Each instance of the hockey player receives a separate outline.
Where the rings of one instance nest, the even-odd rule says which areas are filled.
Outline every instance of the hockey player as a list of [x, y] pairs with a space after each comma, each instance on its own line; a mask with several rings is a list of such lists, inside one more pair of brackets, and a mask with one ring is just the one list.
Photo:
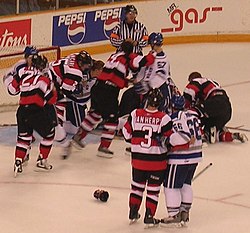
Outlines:
[[82, 122], [85, 117], [85, 112], [87, 108], [87, 104], [90, 100], [91, 96], [91, 88], [95, 85], [97, 78], [100, 74], [102, 70], [104, 63], [99, 60], [93, 62], [93, 65], [89, 73], [89, 78], [85, 81], [78, 83], [75, 91], [73, 91], [71, 95], [65, 98], [64, 99], [65, 108], [66, 112], [65, 121], [61, 122], [59, 126], [56, 129], [56, 138], [65, 138], [61, 143], [62, 148], [63, 146], [62, 157], [63, 159], [67, 159], [70, 153], [70, 141], [66, 139], [68, 134], [76, 134], [78, 129]]
[[89, 77], [87, 81], [78, 84], [76, 89], [72, 94], [70, 98], [66, 98], [70, 101], [67, 102], [66, 111], [66, 122], [64, 123], [64, 127], [67, 133], [74, 134], [76, 133], [78, 128], [83, 120], [85, 116], [85, 110], [87, 109], [87, 105], [86, 104], [90, 101], [91, 91], [92, 87], [95, 85], [97, 78], [100, 74], [102, 71], [104, 64], [105, 63], [100, 60], [93, 60], [93, 65], [89, 73]]
[[168, 217], [161, 220], [161, 222], [167, 224], [174, 223], [187, 222], [189, 219], [189, 211], [191, 207], [193, 199], [193, 193], [191, 185], [192, 179], [198, 164], [202, 158], [202, 140], [200, 126], [200, 122], [195, 111], [191, 110], [184, 112], [185, 98], [181, 96], [174, 95], [171, 100], [173, 109], [173, 113], [171, 116], [173, 123], [173, 130], [174, 132], [167, 143], [168, 147], [170, 144], [171, 149], [168, 153], [168, 165], [164, 185], [165, 198], [168, 215]]
[[157, 52], [155, 62], [151, 66], [142, 68], [136, 76], [135, 83], [135, 88], [138, 94], [145, 94], [151, 88], [159, 88], [164, 97], [162, 102], [159, 108], [159, 110], [166, 112], [170, 112], [171, 110], [170, 100], [174, 91], [176, 91], [176, 87], [173, 82], [170, 75], [170, 64], [168, 58], [166, 54], [162, 49], [163, 41], [163, 35], [160, 33], [156, 33], [154, 32], [150, 34], [148, 42], [153, 50]]
[[57, 95], [53, 83], [50, 78], [49, 78], [41, 72], [47, 65], [47, 58], [39, 55], [33, 55], [31, 67], [24, 67], [23, 70], [20, 70], [18, 75], [16, 75], [8, 87], [9, 94], [15, 95], [20, 94], [19, 107], [17, 111], [17, 116], [18, 134], [15, 155], [14, 174], [21, 173], [22, 171], [22, 164], [24, 159], [31, 144], [33, 131], [34, 129], [43, 138], [39, 146], [39, 155], [37, 159], [36, 167], [39, 169], [48, 170], [52, 169], [52, 167], [47, 161], [53, 142], [55, 131], [53, 121], [54, 120], [50, 118], [49, 113], [45, 107], [47, 105], [52, 105], [56, 103]]
[[225, 141], [229, 142], [234, 140], [238, 140], [244, 143], [247, 139], [246, 135], [239, 133], [231, 133], [227, 130], [225, 130], [225, 126], [231, 118], [232, 112], [231, 104], [226, 92], [218, 83], [210, 79], [204, 77], [198, 72], [193, 72], [189, 75], [188, 80], [189, 82], [184, 91], [184, 96], [186, 100], [186, 107], [195, 106], [203, 113], [203, 117], [201, 119], [202, 124], [204, 127], [204, 133], [210, 143], [215, 143], [217, 139], [217, 141]]
[[[170, 101], [172, 93], [176, 93], [177, 89], [170, 76], [170, 66], [168, 58], [166, 54], [162, 48], [163, 41], [163, 37], [161, 33], [156, 33], [154, 32], [150, 34], [148, 42], [153, 50], [157, 53], [154, 63], [150, 66], [141, 68], [139, 72], [135, 75], [134, 86], [124, 92], [120, 104], [119, 110], [120, 118], [119, 117], [120, 122], [133, 110], [137, 108], [143, 108], [145, 104], [145, 100], [147, 99], [147, 93], [150, 88], [159, 88], [164, 96], [162, 103], [160, 105], [159, 110], [169, 113], [171, 110]], [[126, 151], [129, 152], [131, 148], [126, 148]]]
[[135, 109], [129, 117], [123, 129], [123, 134], [126, 141], [131, 143], [132, 159], [132, 176], [131, 191], [129, 201], [129, 205], [130, 209], [129, 214], [129, 219], [132, 221], [136, 221], [141, 216], [138, 212], [140, 208], [143, 196], [143, 193], [145, 189], [147, 190], [146, 205], [146, 211], [144, 219], [144, 224], [152, 224], [154, 225], [159, 224], [159, 220], [154, 218], [157, 207], [160, 189], [164, 176], [167, 164], [166, 159], [166, 155], [167, 149], [161, 146], [159, 139], [162, 137], [169, 138], [172, 133], [172, 122], [169, 116], [162, 112], [158, 111], [158, 108], [163, 97], [159, 89], [153, 89], [149, 91], [146, 109]]
[[3, 78], [4, 84], [8, 90], [8, 86], [12, 81], [15, 76], [18, 75], [19, 71], [20, 70], [25, 67], [30, 67], [32, 64], [32, 59], [33, 55], [37, 55], [38, 53], [37, 49], [33, 46], [29, 45], [30, 46], [26, 46], [23, 52], [24, 54], [24, 59], [21, 60], [16, 63], [7, 73]]
[[89, 79], [89, 72], [93, 64], [93, 60], [89, 54], [85, 51], [81, 51], [80, 53], [72, 54], [66, 57], [51, 63], [50, 63], [49, 67], [51, 74], [53, 80], [58, 93], [58, 97], [56, 105], [57, 116], [58, 120], [58, 125], [56, 128], [56, 135], [55, 140], [61, 144], [62, 148], [65, 148], [62, 152], [62, 157], [66, 158], [68, 155], [70, 147], [70, 142], [67, 138], [67, 136], [63, 127], [64, 121], [65, 123], [66, 109], [68, 99], [75, 99], [75, 95], [79, 90], [76, 88], [82, 87], [82, 83], [87, 83]]
[[122, 21], [114, 28], [112, 33], [110, 37], [111, 44], [119, 50], [121, 50], [121, 45], [123, 41], [128, 41], [132, 43], [133, 45], [133, 53], [137, 53], [142, 55], [142, 49], [147, 46], [148, 34], [146, 27], [141, 23], [136, 20], [136, 17], [138, 13], [137, 10], [134, 5], [127, 5], [125, 8], [125, 20]]
[[82, 123], [77, 133], [73, 138], [73, 142], [74, 142], [81, 147], [85, 147], [83, 140], [89, 132], [93, 130], [101, 120], [104, 120], [104, 129], [102, 133], [101, 140], [98, 150], [98, 156], [109, 158], [113, 158], [113, 152], [109, 148], [116, 131], [118, 120], [118, 97], [120, 89], [128, 86], [128, 81], [127, 77], [130, 70], [135, 70], [141, 68], [139, 67], [147, 66], [153, 63], [155, 57], [153, 53], [150, 53], [144, 57], [134, 53], [132, 53], [133, 45], [129, 42], [124, 41], [121, 46], [122, 51], [112, 54], [106, 63], [101, 74], [99, 75], [97, 84], [92, 88], [91, 99], [91, 109]]

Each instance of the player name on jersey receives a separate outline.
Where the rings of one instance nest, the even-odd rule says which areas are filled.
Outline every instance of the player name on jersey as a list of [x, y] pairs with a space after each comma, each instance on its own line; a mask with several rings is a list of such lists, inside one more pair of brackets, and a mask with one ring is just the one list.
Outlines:
[[147, 124], [160, 125], [158, 124], [162, 121], [161, 120], [160, 118], [151, 117], [141, 116], [137, 116], [136, 119], [136, 123]]

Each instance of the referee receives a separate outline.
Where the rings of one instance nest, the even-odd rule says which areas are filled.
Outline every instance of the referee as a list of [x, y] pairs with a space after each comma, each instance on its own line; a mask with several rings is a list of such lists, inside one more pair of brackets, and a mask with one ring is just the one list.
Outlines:
[[147, 46], [148, 40], [148, 33], [146, 27], [141, 23], [136, 20], [136, 17], [138, 13], [137, 10], [134, 5], [127, 5], [125, 8], [125, 20], [122, 21], [114, 28], [112, 33], [110, 37], [111, 44], [119, 50], [121, 45], [124, 40], [127, 41], [131, 42], [133, 45], [133, 52], [138, 54], [142, 54], [142, 51], [143, 47]]

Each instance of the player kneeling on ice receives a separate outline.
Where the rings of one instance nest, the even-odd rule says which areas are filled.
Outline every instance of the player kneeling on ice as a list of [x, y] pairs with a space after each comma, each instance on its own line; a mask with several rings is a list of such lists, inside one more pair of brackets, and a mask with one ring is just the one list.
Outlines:
[[200, 123], [196, 112], [192, 110], [184, 111], [185, 100], [183, 96], [174, 95], [171, 100], [173, 109], [173, 112], [171, 118], [173, 122], [173, 128], [174, 132], [167, 143], [171, 148], [168, 154], [168, 165], [164, 185], [166, 204], [168, 216], [160, 221], [165, 224], [187, 222], [189, 219], [189, 211], [191, 207], [193, 199], [193, 194], [191, 184], [198, 162], [200, 162], [202, 158], [202, 140], [200, 128]]
[[228, 123], [231, 118], [232, 112], [231, 104], [228, 96], [226, 92], [217, 82], [210, 79], [204, 77], [198, 72], [192, 72], [188, 78], [189, 83], [187, 85], [184, 91], [184, 96], [186, 100], [186, 107], [189, 108], [190, 106], [195, 107], [199, 109], [202, 116], [201, 119], [202, 126], [204, 126], [204, 132], [205, 138], [208, 142], [213, 143], [217, 141], [227, 142], [231, 142], [234, 140], [238, 140], [243, 143], [248, 140], [246, 135], [238, 132], [232, 133], [224, 126]]
[[40, 153], [37, 159], [36, 168], [43, 170], [49, 170], [53, 168], [47, 161], [53, 142], [55, 131], [55, 126], [53, 120], [50, 116], [49, 108], [45, 106], [55, 104], [57, 97], [53, 83], [43, 72], [47, 65], [47, 58], [39, 55], [33, 55], [31, 67], [25, 67], [19, 71], [19, 75], [16, 75], [8, 87], [8, 90], [11, 95], [15, 95], [20, 94], [19, 107], [17, 111], [17, 122], [18, 130], [17, 143], [15, 153], [15, 159], [14, 170], [15, 176], [22, 171], [22, 164], [27, 152], [31, 145], [33, 130], [34, 130], [43, 138], [39, 146]]
[[143, 193], [145, 189], [147, 190], [146, 203], [146, 211], [144, 219], [144, 224], [155, 225], [159, 224], [160, 220], [155, 218], [154, 217], [157, 208], [159, 192], [163, 181], [165, 172], [167, 165], [166, 155], [167, 151], [167, 147], [162, 147], [159, 139], [164, 136], [167, 141], [173, 132], [172, 129], [172, 122], [169, 116], [165, 113], [158, 111], [158, 109], [163, 97], [159, 89], [151, 89], [148, 94], [146, 109], [135, 109], [129, 117], [123, 128], [123, 133], [125, 140], [131, 143], [132, 165], [132, 176], [131, 191], [129, 201], [129, 205], [130, 209], [129, 214], [129, 218], [132, 222], [137, 220], [141, 216], [138, 212], [140, 208], [143, 196]]

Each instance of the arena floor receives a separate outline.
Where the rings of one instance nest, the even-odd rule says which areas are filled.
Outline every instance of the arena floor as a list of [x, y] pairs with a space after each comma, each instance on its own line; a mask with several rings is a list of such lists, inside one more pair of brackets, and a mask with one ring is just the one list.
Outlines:
[[[7, 233], [47, 233], [51, 232], [66, 233], [140, 233], [145, 231], [162, 232], [203, 233], [216, 233], [221, 232], [234, 233], [238, 232], [245, 233], [249, 232], [250, 200], [249, 170], [250, 164], [250, 142], [243, 144], [237, 142], [229, 143], [218, 143], [204, 148], [204, 159], [198, 169], [197, 173], [210, 163], [214, 164], [193, 183], [194, 193], [194, 202], [188, 227], [178, 229], [174, 227], [168, 229], [161, 227], [145, 230], [142, 220], [133, 225], [128, 225], [128, 199], [130, 184], [130, 158], [124, 152], [126, 145], [122, 140], [115, 140], [112, 145], [115, 155], [113, 159], [106, 159], [95, 156], [98, 145], [98, 136], [88, 136], [89, 145], [82, 151], [74, 149], [71, 157], [67, 160], [60, 160], [60, 147], [54, 146], [50, 159], [54, 167], [50, 173], [38, 173], [33, 170], [38, 152], [36, 142], [31, 152], [31, 160], [23, 173], [16, 178], [13, 177], [13, 163], [16, 135], [16, 127], [0, 127], [0, 134], [0, 227], [0, 232]], [[168, 46], [164, 48], [168, 53], [171, 64], [172, 76], [177, 85], [182, 91], [187, 81], [187, 76], [193, 71], [199, 71], [205, 76], [215, 79], [224, 87], [230, 96], [233, 107], [233, 117], [228, 125], [250, 131], [249, 119], [250, 115], [250, 64], [250, 43], [234, 44], [205, 44]], [[93, 192], [100, 188], [109, 191], [110, 197], [106, 204], [93, 199]], [[0, 124], [15, 123], [15, 112], [0, 113]], [[163, 192], [161, 193], [159, 205], [156, 217], [162, 217], [166, 216], [166, 211]], [[103, 54], [93, 58], [105, 60], [109, 54]], [[144, 206], [140, 212], [144, 216]], [[250, 132], [245, 132], [248, 136], [250, 140]]]

